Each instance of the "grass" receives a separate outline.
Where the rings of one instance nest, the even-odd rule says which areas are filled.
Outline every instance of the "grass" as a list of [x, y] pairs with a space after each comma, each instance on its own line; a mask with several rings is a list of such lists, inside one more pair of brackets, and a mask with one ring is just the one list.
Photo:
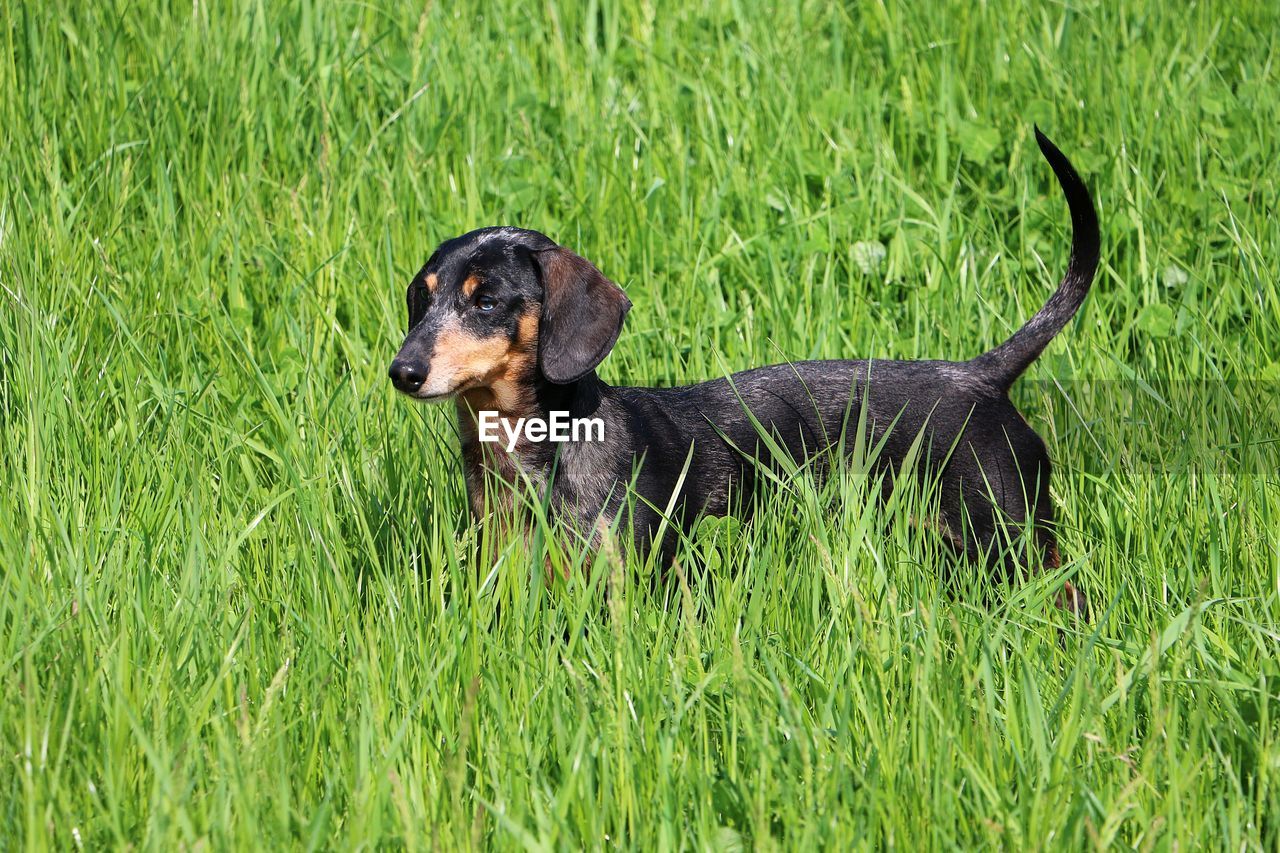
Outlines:
[[[1275, 848], [1280, 842], [1280, 496], [1278, 202], [1280, 13], [1261, 3], [869, 3], [541, 4], [251, 3], [0, 3], [0, 685], [0, 848], [503, 847]], [[998, 342], [1041, 304], [1067, 260], [1066, 210], [1030, 134], [1038, 122], [1087, 176], [1102, 216], [1105, 264], [1083, 312], [1014, 392], [1052, 450], [1066, 567], [1095, 602], [1095, 622], [1076, 626], [1050, 606], [1055, 578], [994, 590], [971, 569], [948, 591], [938, 543], [905, 523], [913, 498], [875, 508], [856, 466], [819, 488], [802, 477], [775, 490], [757, 523], [708, 522], [685, 547], [681, 575], [662, 588], [638, 560], [605, 554], [549, 588], [519, 542], [506, 543], [480, 586], [449, 413], [396, 399], [384, 374], [402, 334], [404, 284], [439, 240], [488, 223], [534, 226], [586, 255], [626, 288], [635, 305], [604, 379], [678, 383], [792, 357], [968, 357]]]

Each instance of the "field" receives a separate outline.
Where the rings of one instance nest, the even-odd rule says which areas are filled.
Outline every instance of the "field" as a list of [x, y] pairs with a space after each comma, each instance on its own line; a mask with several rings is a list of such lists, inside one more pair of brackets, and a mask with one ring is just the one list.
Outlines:
[[[1276, 849], [1280, 842], [1280, 217], [1280, 6], [1265, 3], [945, 2], [629, 4], [312, 2], [0, 3], [0, 849], [529, 848]], [[908, 491], [879, 507], [858, 464], [820, 486], [801, 475], [772, 489], [755, 523], [704, 523], [666, 585], [633, 553], [570, 554], [548, 528], [480, 555], [468, 521], [451, 408], [417, 406], [393, 392], [385, 371], [404, 333], [404, 286], [439, 241], [487, 223], [533, 226], [595, 261], [635, 302], [621, 340], [600, 373], [610, 383], [675, 384], [782, 360], [818, 357], [968, 358], [999, 342], [1044, 302], [1068, 260], [1067, 209], [1031, 135], [1037, 124], [1071, 157], [1093, 191], [1103, 227], [1103, 265], [1085, 308], [1013, 392], [1053, 454], [1064, 563], [1061, 573], [1009, 587], [951, 561], [929, 532], [907, 523], [923, 497]], [[1089, 592], [1095, 618], [1080, 624], [1051, 605], [1064, 577]], [[572, 565], [569, 582], [543, 583], [543, 551]]]

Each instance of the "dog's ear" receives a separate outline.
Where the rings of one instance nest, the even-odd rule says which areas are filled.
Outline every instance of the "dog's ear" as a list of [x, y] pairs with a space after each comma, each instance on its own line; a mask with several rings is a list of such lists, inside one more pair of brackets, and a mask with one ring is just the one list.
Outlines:
[[632, 305], [624, 292], [588, 261], [567, 249], [558, 247], [532, 252], [541, 273], [544, 289], [539, 336], [539, 368], [548, 381], [558, 384], [566, 384], [577, 380], [597, 367], [612, 349], [620, 333], [624, 316]]

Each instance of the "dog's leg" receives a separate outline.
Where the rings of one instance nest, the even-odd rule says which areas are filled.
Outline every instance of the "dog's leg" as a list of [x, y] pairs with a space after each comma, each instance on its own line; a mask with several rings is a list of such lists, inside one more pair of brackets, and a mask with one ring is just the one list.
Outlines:
[[[1061, 567], [1061, 558], [1053, 518], [1053, 508], [1046, 488], [1040, 496], [1036, 511], [1035, 537], [1039, 554], [1039, 570], [1055, 570]], [[1055, 597], [1055, 605], [1061, 609], [1069, 611], [1083, 621], [1089, 621], [1090, 615], [1088, 600], [1084, 593], [1069, 580], [1064, 582], [1062, 588]]]
[[[1050, 492], [1051, 463], [1042, 439], [1028, 425], [1023, 452], [1018, 455], [1021, 476], [1034, 492], [1034, 504], [1032, 508], [1034, 553], [1027, 555], [1019, 569], [1024, 577], [1044, 571], [1052, 571], [1060, 568], [1061, 564], [1052, 499]], [[1064, 581], [1062, 588], [1055, 597], [1055, 604], [1061, 609], [1069, 611], [1079, 619], [1087, 621], [1089, 617], [1087, 597], [1070, 581]]]
[[[1028, 429], [1030, 440], [1023, 442], [1016, 462], [1007, 449], [999, 456], [988, 454], [983, 488], [960, 488], [957, 484], [944, 492], [943, 530], [962, 531], [960, 535], [953, 534], [969, 561], [999, 572], [1011, 583], [1024, 581], [1044, 571], [1057, 570], [1061, 564], [1049, 487], [1050, 463], [1042, 442]], [[1055, 597], [1055, 605], [1086, 621], [1089, 615], [1087, 597], [1068, 580]], [[1025, 528], [1028, 515], [1033, 519], [1033, 528], [1028, 543]]]

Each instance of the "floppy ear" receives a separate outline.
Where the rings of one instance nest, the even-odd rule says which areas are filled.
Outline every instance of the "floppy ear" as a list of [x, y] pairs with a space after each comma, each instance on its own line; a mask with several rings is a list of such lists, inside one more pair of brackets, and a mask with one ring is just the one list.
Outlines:
[[620, 333], [623, 319], [632, 304], [621, 289], [585, 259], [559, 246], [532, 253], [541, 271], [544, 290], [539, 337], [539, 368], [548, 381], [558, 384], [566, 384], [577, 380], [597, 367], [612, 349]]

